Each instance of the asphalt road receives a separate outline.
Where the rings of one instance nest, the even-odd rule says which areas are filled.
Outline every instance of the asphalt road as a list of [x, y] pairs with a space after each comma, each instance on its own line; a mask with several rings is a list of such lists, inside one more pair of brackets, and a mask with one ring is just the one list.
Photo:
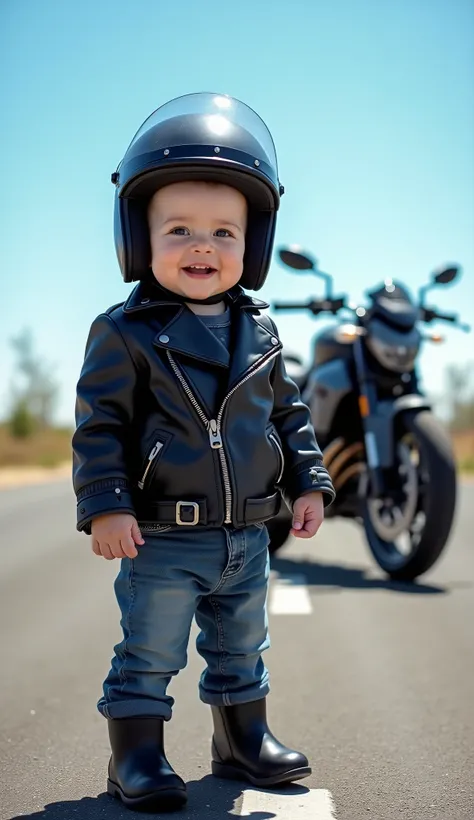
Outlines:
[[[249, 816], [253, 820], [314, 818], [393, 820], [473, 820], [474, 811], [474, 486], [463, 486], [456, 528], [446, 553], [435, 568], [415, 586], [389, 584], [375, 566], [355, 525], [329, 521], [314, 542], [291, 542], [274, 562], [270, 619], [272, 647], [265, 655], [273, 677], [269, 708], [273, 731], [287, 743], [306, 750], [313, 767], [313, 776], [285, 793], [266, 796], [242, 792], [243, 786], [213, 779], [209, 767], [211, 726], [209, 711], [197, 698], [197, 680], [202, 664], [191, 643], [188, 668], [172, 684], [171, 691], [176, 699], [175, 715], [167, 727], [167, 748], [170, 759], [189, 785], [189, 805], [177, 817], [194, 820]], [[104, 795], [108, 749], [106, 721], [96, 713], [95, 705], [119, 629], [112, 584], [118, 565], [92, 556], [86, 537], [75, 533], [75, 504], [68, 482], [0, 491], [0, 750], [1, 782], [0, 819], [7, 820], [18, 817], [51, 820], [115, 820], [138, 817]], [[295, 611], [276, 604], [280, 590], [292, 591]], [[313, 796], [321, 808], [304, 811], [303, 804]], [[321, 807], [329, 791], [336, 809]]]

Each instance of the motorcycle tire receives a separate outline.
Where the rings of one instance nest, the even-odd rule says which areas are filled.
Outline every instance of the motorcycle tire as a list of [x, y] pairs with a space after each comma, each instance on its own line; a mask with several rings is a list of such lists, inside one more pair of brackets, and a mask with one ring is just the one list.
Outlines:
[[[412, 581], [432, 567], [439, 557], [448, 541], [452, 526], [455, 512], [457, 483], [456, 478], [456, 466], [450, 438], [444, 427], [432, 413], [424, 410], [417, 413], [406, 413], [397, 418], [396, 429], [396, 445], [408, 435], [416, 446], [420, 459], [421, 470], [418, 466], [418, 482], [421, 489], [418, 503], [419, 509], [424, 517], [424, 525], [418, 542], [404, 560], [395, 543], [385, 542], [375, 530], [367, 500], [364, 506], [364, 527], [370, 549], [379, 566], [395, 581]], [[420, 481], [424, 475], [424, 484]]]

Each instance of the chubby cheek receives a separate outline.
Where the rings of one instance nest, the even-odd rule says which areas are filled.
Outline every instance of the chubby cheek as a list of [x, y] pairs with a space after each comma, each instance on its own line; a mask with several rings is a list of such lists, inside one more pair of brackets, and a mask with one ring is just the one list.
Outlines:
[[158, 270], [169, 270], [178, 268], [181, 254], [176, 248], [168, 246], [166, 242], [153, 242], [153, 239], [151, 242], [151, 266], [154, 272]]
[[242, 245], [234, 249], [226, 254], [224, 258], [225, 264], [228, 270], [232, 270], [233, 273], [241, 275], [243, 270], [244, 245]]

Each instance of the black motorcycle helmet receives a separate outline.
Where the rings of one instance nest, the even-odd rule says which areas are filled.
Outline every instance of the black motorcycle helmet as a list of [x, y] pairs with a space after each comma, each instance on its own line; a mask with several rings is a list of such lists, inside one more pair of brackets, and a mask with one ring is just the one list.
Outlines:
[[174, 182], [187, 181], [215, 181], [235, 187], [246, 197], [249, 209], [243, 274], [239, 283], [245, 288], [258, 291], [264, 283], [270, 265], [276, 222], [276, 214], [284, 189], [279, 183], [276, 153], [272, 137], [266, 125], [251, 108], [230, 96], [207, 93], [195, 93], [176, 98], [159, 108], [147, 118], [136, 133], [111, 180], [116, 187], [115, 196], [114, 229], [116, 251], [123, 279], [127, 282], [143, 279], [149, 275], [151, 254], [147, 216], [148, 202], [158, 189]]

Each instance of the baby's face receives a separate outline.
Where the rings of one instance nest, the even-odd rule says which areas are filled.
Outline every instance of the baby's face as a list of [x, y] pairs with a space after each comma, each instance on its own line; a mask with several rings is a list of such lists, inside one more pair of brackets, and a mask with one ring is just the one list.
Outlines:
[[177, 294], [199, 300], [226, 291], [237, 283], [242, 276], [247, 216], [247, 204], [244, 196], [235, 189], [226, 185], [203, 182], [182, 182], [172, 184], [159, 190], [151, 200], [148, 211], [153, 274], [159, 283]]

